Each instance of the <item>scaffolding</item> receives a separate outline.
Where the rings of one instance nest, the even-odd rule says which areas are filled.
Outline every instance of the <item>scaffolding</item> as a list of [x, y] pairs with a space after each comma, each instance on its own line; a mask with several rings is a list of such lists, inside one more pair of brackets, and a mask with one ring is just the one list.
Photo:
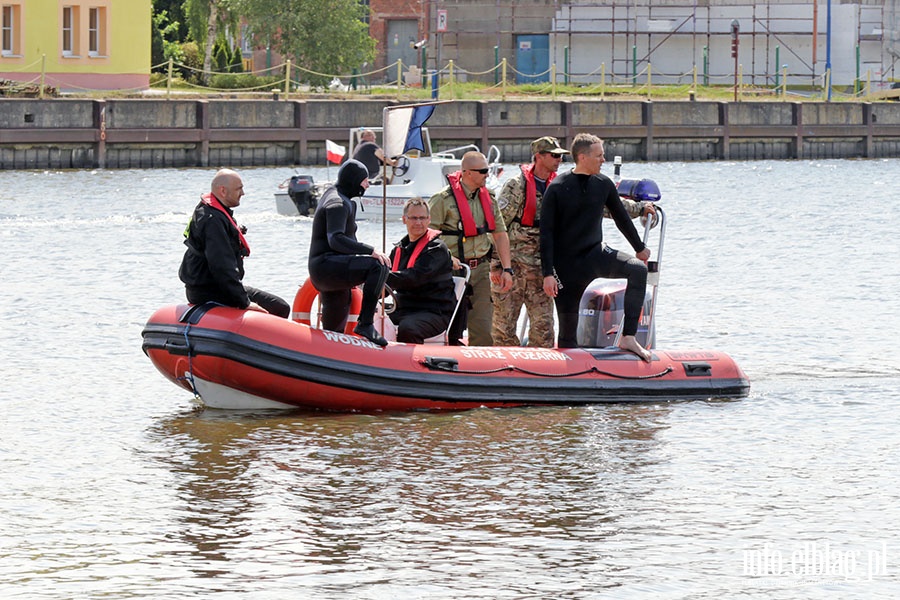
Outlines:
[[[808, 3], [782, 0], [710, 0], [702, 3], [685, 0], [618, 0], [610, 2], [551, 0], [520, 1], [500, 0], [422, 0], [428, 12], [429, 28], [438, 41], [428, 52], [432, 65], [442, 65], [453, 59], [464, 70], [475, 71], [489, 69], [505, 57], [515, 70], [518, 40], [527, 35], [548, 36], [551, 64], [557, 65], [556, 72], [576, 82], [595, 83], [605, 76], [607, 81], [646, 82], [652, 73], [654, 83], [683, 83], [698, 74], [711, 84], [733, 76], [734, 64], [731, 54], [732, 22], [739, 22], [739, 61], [744, 81], [752, 85], [776, 85], [785, 72], [792, 85], [822, 86], [829, 66], [833, 84], [851, 86], [863, 79], [888, 84], [896, 79], [895, 66], [900, 54], [898, 0], [829, 1]], [[438, 10], [446, 11], [449, 26], [446, 32], [435, 32]]]

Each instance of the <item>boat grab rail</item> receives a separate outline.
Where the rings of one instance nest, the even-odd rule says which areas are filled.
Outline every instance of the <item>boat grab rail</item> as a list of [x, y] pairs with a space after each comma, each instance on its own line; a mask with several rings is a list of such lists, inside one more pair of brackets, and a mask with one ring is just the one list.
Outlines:
[[[648, 246], [651, 229], [659, 227], [656, 260], [649, 260], [647, 264], [648, 268], [648, 284], [653, 286], [651, 297], [651, 307], [647, 319], [647, 331], [650, 333], [655, 314], [659, 284], [659, 275], [662, 259], [666, 227], [666, 221], [665, 212], [659, 204], [653, 203], [657, 214], [643, 217], [644, 225], [643, 243]], [[622, 333], [624, 322], [624, 315], [619, 324], [617, 333], [613, 345], [618, 346]]]
[[577, 377], [593, 373], [617, 379], [638, 381], [661, 378], [673, 372], [674, 368], [670, 364], [661, 371], [644, 375], [627, 375], [604, 370], [593, 365], [580, 371], [562, 373], [552, 372], [542, 372], [524, 368], [517, 365], [507, 365], [490, 369], [458, 369], [458, 362], [455, 358], [435, 356], [427, 356], [418, 363], [431, 370], [458, 374], [477, 375], [483, 375], [504, 372], [517, 372], [533, 376], [551, 378], [564, 378]]
[[433, 154], [432, 156], [440, 158], [459, 159], [459, 158], [456, 154], [457, 152], [461, 152], [473, 150], [476, 151], [480, 151], [480, 149], [477, 145], [473, 144], [470, 144], [454, 148], [443, 150]]
[[495, 145], [491, 145], [489, 149], [486, 157], [489, 165], [499, 164], [501, 155], [500, 149]]

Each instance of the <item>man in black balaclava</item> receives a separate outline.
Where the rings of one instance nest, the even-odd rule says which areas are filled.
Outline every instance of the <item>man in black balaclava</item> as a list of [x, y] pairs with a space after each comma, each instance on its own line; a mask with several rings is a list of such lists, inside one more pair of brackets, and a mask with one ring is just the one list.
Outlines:
[[319, 292], [323, 329], [343, 332], [349, 315], [352, 288], [363, 283], [363, 297], [358, 322], [353, 332], [381, 346], [388, 343], [375, 329], [373, 322], [377, 302], [390, 269], [389, 257], [356, 240], [356, 205], [351, 199], [362, 195], [368, 187], [368, 171], [362, 163], [351, 159], [340, 167], [335, 184], [327, 188], [320, 199], [314, 216], [308, 266], [310, 278]]

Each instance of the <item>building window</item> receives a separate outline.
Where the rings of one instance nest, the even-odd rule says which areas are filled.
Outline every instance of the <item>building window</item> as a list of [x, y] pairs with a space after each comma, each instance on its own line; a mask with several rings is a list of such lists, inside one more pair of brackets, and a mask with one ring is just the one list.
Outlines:
[[21, 7], [18, 5], [2, 5], [2, 56], [14, 56], [21, 55], [20, 45], [21, 19]]
[[243, 57], [251, 56], [253, 51], [253, 37], [248, 25], [242, 24], [240, 28], [240, 46]]
[[363, 8], [362, 22], [366, 24], [370, 24], [370, 15], [371, 11], [370, 6], [370, 0], [359, 0], [360, 4]]
[[76, 26], [77, 20], [76, 7], [68, 6], [63, 7], [62, 32], [62, 56], [73, 56], [75, 47], [77, 31]]
[[105, 38], [106, 26], [106, 12], [105, 8], [95, 8], [89, 8], [89, 24], [88, 28], [89, 40], [88, 54], [95, 57], [106, 55], [106, 42]]

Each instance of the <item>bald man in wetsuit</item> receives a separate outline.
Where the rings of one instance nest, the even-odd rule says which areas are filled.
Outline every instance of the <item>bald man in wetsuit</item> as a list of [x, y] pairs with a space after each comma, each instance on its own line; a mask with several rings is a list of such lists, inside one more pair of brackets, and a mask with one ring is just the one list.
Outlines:
[[[652, 356], [635, 338], [645, 295], [650, 251], [643, 243], [612, 181], [599, 173], [604, 160], [603, 141], [593, 134], [582, 133], [575, 136], [571, 149], [575, 164], [573, 170], [556, 178], [544, 194], [541, 210], [540, 241], [545, 293], [555, 299], [559, 322], [558, 348], [576, 347], [579, 304], [583, 292], [593, 279], [598, 277], [627, 279], [624, 301], [624, 322], [619, 347], [649, 362]], [[608, 209], [618, 228], [636, 252], [635, 258], [603, 244], [602, 221], [604, 208]]]

